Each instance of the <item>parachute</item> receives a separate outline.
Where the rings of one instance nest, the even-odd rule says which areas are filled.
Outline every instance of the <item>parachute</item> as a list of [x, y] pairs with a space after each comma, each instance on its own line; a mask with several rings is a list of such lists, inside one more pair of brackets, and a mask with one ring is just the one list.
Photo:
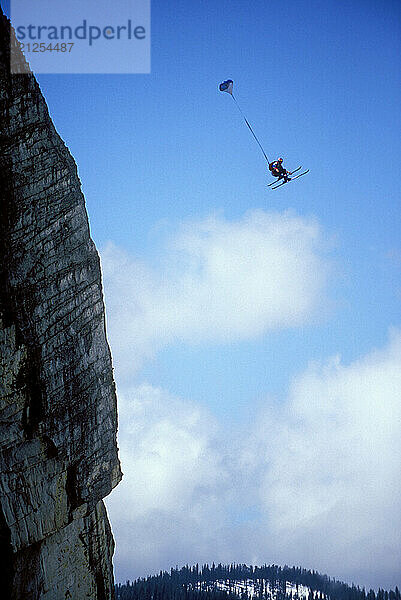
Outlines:
[[219, 84], [219, 89], [220, 91], [229, 93], [233, 99], [237, 106], [241, 114], [245, 121], [245, 122], [259, 146], [267, 162], [269, 163], [269, 160], [261, 144], [255, 134], [250, 124], [246, 118], [237, 101], [233, 93], [233, 80], [229, 79]]
[[219, 85], [219, 90], [223, 92], [226, 92], [232, 95], [233, 83], [233, 81], [231, 80], [226, 80]]

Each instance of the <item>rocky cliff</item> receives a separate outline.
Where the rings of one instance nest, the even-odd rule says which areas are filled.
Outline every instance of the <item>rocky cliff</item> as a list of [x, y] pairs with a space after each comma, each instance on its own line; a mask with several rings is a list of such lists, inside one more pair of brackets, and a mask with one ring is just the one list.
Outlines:
[[16, 600], [113, 599], [112, 555], [114, 543], [102, 500], [121, 479], [116, 443], [116, 400], [110, 353], [106, 338], [99, 258], [90, 234], [84, 200], [74, 160], [53, 126], [43, 96], [32, 74], [11, 75], [9, 68], [9, 23], [1, 12], [0, 17], [0, 391], [0, 560], [2, 571], [2, 598]]

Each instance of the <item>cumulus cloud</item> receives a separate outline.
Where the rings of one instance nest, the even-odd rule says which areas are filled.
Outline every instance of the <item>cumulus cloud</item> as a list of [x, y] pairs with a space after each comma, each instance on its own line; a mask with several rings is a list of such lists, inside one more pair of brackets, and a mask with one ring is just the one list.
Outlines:
[[176, 231], [161, 252], [158, 264], [151, 266], [134, 258], [110, 243], [101, 254], [108, 319], [109, 335], [119, 370], [131, 371], [140, 365], [143, 359], [153, 355], [161, 347], [179, 341], [198, 343], [202, 341], [227, 342], [255, 337], [265, 333], [269, 330], [302, 325], [314, 317], [321, 306], [328, 268], [323, 252], [322, 234], [317, 222], [288, 213], [269, 213], [254, 210], [237, 221], [228, 221], [218, 216], [186, 224]]
[[172, 233], [164, 247], [155, 251], [152, 263], [141, 261], [109, 243], [102, 254], [109, 334], [119, 379], [119, 440], [125, 478], [107, 501], [117, 542], [116, 566], [118, 580], [140, 576], [180, 563], [197, 562], [295, 563], [364, 585], [399, 586], [401, 510], [401, 332], [393, 331], [386, 347], [345, 365], [338, 356], [313, 364], [293, 381], [287, 398], [280, 403], [270, 399], [254, 416], [254, 421], [233, 432], [224, 422], [218, 423], [204, 408], [149, 385], [128, 386], [121, 374], [131, 374], [162, 347], [173, 343], [226, 342], [249, 339], [276, 329], [299, 326], [311, 321], [328, 302], [324, 297], [329, 266], [325, 256], [322, 232], [316, 222], [288, 213], [252, 212], [233, 222], [220, 216], [185, 224]]
[[219, 431], [216, 423], [208, 412], [192, 403], [172, 396], [163, 390], [146, 384], [124, 390], [119, 395], [120, 432], [119, 439], [124, 475], [122, 482], [107, 501], [117, 542], [116, 558], [117, 578], [122, 579], [172, 566], [170, 561], [183, 562], [199, 559], [199, 552], [206, 558], [219, 537], [225, 517], [223, 507], [229, 495], [229, 470], [218, 442]]
[[295, 380], [286, 404], [275, 411], [266, 411], [260, 428], [258, 454], [264, 445], [264, 474], [261, 478], [260, 501], [269, 522], [268, 528], [281, 560], [307, 563], [315, 568], [348, 578], [360, 574], [362, 583], [385, 585], [386, 571], [393, 574], [393, 581], [388, 580], [387, 585], [400, 584], [394, 578], [401, 561], [401, 475], [401, 334], [394, 331], [385, 350], [376, 351], [348, 365], [343, 365], [338, 356], [322, 364], [311, 364], [307, 371]]
[[400, 530], [401, 526], [401, 332], [394, 331], [387, 346], [347, 365], [338, 357], [314, 364], [294, 380], [288, 398], [281, 406], [268, 402], [249, 428], [231, 431], [193, 403], [175, 398], [159, 389], [144, 385], [120, 393], [120, 441], [125, 478], [108, 501], [117, 541], [117, 577], [121, 580], [187, 562], [226, 561], [293, 563], [327, 572], [333, 576], [369, 586], [393, 586], [400, 583], [397, 573], [401, 558]]

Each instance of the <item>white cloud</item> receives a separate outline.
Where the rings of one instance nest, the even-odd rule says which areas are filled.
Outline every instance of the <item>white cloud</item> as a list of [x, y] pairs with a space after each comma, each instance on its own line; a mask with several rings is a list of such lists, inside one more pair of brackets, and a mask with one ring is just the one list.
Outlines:
[[[108, 500], [117, 542], [116, 566], [118, 580], [141, 575], [186, 562], [221, 561], [294, 563], [362, 584], [388, 586], [400, 585], [397, 568], [401, 562], [400, 530], [401, 526], [401, 333], [393, 332], [388, 345], [348, 365], [343, 365], [338, 357], [319, 364], [313, 364], [294, 381], [286, 403], [273, 409], [271, 401], [248, 429], [234, 431], [215, 423], [209, 414], [192, 403], [175, 398], [158, 389], [143, 385], [120, 393], [120, 442], [125, 479]], [[248, 516], [248, 524], [235, 518]]]
[[137, 517], [156, 510], [179, 511], [185, 506], [195, 502], [197, 498], [211, 489], [215, 490], [223, 478], [223, 471], [215, 450], [211, 445], [217, 425], [208, 413], [195, 405], [173, 397], [163, 390], [145, 384], [134, 388], [127, 389], [119, 395], [120, 440], [124, 469], [130, 476], [126, 478], [134, 488], [129, 507]]
[[401, 334], [393, 331], [389, 345], [349, 365], [343, 365], [338, 357], [325, 363], [313, 365], [293, 383], [288, 402], [275, 412], [266, 412], [260, 431], [258, 451], [265, 445], [264, 459], [265, 471], [261, 481], [260, 496], [262, 505], [269, 520], [269, 531], [282, 560], [306, 563], [315, 568], [349, 578], [360, 572], [363, 583], [386, 585], [380, 578], [387, 570], [396, 573], [401, 560], [401, 415]]
[[[287, 400], [279, 406], [270, 401], [251, 424], [234, 433], [223, 423], [219, 424], [202, 408], [151, 386], [119, 387], [120, 447], [125, 479], [107, 501], [117, 542], [116, 567], [119, 581], [187, 562], [221, 561], [294, 563], [368, 585], [401, 585], [397, 575], [401, 557], [401, 401], [401, 334], [394, 331], [387, 346], [345, 366], [339, 357], [313, 364], [293, 382]], [[274, 329], [298, 326], [313, 320], [326, 301], [324, 297], [328, 268], [321, 231], [315, 222], [289, 214], [275, 214], [255, 210], [234, 223], [217, 216], [180, 227], [152, 265], [137, 260], [110, 243], [102, 254], [102, 261], [107, 305], [109, 334], [117, 371], [130, 374], [162, 347], [175, 342], [228, 342], [256, 337]]]
[[139, 366], [144, 358], [151, 356], [161, 347], [179, 341], [198, 343], [202, 341], [227, 342], [255, 337], [274, 329], [299, 326], [313, 318], [321, 307], [328, 266], [322, 255], [322, 234], [316, 222], [287, 213], [267, 213], [259, 210], [247, 214], [240, 220], [231, 222], [217, 216], [182, 226], [174, 235], [162, 253], [157, 267], [151, 267], [130, 256], [110, 243], [101, 253], [108, 318], [109, 336], [119, 371], [131, 372]]
[[218, 432], [217, 425], [209, 414], [192, 403], [175, 398], [162, 390], [148, 385], [142, 385], [119, 393], [119, 418], [120, 424], [119, 439], [124, 475], [123, 481], [107, 500], [114, 532], [117, 540], [116, 560], [117, 578], [126, 578], [163, 568], [170, 569], [171, 561], [184, 562], [192, 559], [197, 560], [201, 551], [206, 558], [217, 537], [225, 517], [223, 508], [229, 487], [228, 470], [223, 457], [217, 446]]

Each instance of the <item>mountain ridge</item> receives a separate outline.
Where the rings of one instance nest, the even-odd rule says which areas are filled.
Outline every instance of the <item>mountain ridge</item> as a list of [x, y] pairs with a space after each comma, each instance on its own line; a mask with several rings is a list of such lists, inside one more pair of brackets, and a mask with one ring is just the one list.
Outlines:
[[169, 572], [162, 570], [159, 574], [116, 585], [116, 600], [272, 600], [401, 600], [401, 595], [397, 586], [394, 590], [386, 591], [379, 588], [377, 592], [342, 582], [316, 571], [293, 566], [264, 565], [260, 567], [237, 564], [226, 565], [213, 563], [211, 567], [206, 564], [201, 567], [197, 565], [172, 568]]

